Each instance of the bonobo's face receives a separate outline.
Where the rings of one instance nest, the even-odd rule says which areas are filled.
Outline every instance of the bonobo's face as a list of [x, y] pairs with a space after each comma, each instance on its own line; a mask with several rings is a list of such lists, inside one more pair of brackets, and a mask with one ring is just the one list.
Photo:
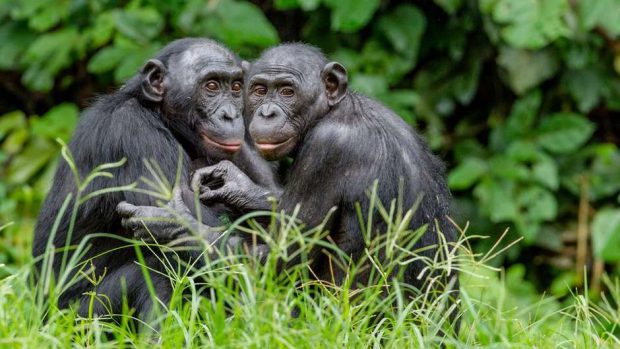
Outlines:
[[251, 118], [249, 131], [258, 149], [266, 159], [273, 160], [285, 157], [293, 152], [315, 120], [319, 119], [344, 97], [346, 90], [346, 70], [339, 64], [334, 62], [326, 64], [325, 59], [316, 50], [301, 44], [287, 44], [268, 50], [252, 66], [247, 80], [246, 93], [246, 109]]
[[180, 122], [189, 124], [191, 129], [200, 136], [200, 140], [203, 151], [211, 157], [217, 159], [229, 158], [240, 149], [244, 138], [245, 127], [242, 116], [243, 110], [243, 72], [239, 63], [235, 56], [223, 47], [209, 42], [195, 44], [182, 52], [172, 56], [160, 70], [164, 72], [163, 77], [159, 83], [162, 87], [161, 103], [163, 111], [168, 117], [170, 123]]

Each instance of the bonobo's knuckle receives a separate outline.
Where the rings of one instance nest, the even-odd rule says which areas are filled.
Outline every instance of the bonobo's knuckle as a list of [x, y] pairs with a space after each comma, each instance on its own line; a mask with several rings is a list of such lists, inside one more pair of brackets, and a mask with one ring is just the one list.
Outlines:
[[123, 217], [128, 217], [134, 215], [135, 213], [138, 209], [138, 207], [129, 203], [125, 201], [119, 203], [116, 208], [117, 213]]
[[219, 164], [224, 167], [230, 167], [234, 166], [232, 162], [229, 160], [225, 160], [227, 159], [220, 161]]

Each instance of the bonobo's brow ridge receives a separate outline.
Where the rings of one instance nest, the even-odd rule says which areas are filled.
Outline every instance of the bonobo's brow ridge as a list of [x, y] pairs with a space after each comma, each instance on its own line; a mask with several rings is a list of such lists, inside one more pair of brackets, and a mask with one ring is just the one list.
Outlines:
[[304, 77], [302, 72], [296, 68], [285, 65], [275, 64], [268, 65], [259, 67], [261, 73], [273, 74], [284, 73], [288, 73], [292, 75], [300, 81], [304, 81]]

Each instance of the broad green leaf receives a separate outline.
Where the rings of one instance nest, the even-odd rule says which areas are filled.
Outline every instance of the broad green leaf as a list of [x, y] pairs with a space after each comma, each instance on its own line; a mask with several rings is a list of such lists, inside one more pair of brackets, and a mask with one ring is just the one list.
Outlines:
[[2, 143], [1, 151], [7, 155], [11, 155], [19, 153], [22, 149], [24, 145], [29, 139], [29, 133], [28, 129], [24, 128], [19, 128], [11, 132]]
[[547, 188], [553, 190], [557, 190], [559, 186], [559, 179], [558, 168], [554, 160], [547, 156], [541, 156], [539, 160], [532, 167], [532, 174], [533, 178], [539, 183], [543, 185]]
[[462, 74], [455, 76], [451, 83], [454, 95], [460, 104], [467, 105], [471, 102], [478, 90], [479, 79], [482, 66], [480, 61], [476, 61], [467, 66]]
[[274, 2], [275, 8], [283, 10], [292, 9], [301, 7], [303, 10], [308, 11], [315, 10], [318, 6], [322, 0], [275, 0]]
[[598, 200], [611, 197], [620, 192], [620, 151], [615, 144], [602, 144], [595, 147], [596, 152], [589, 169], [590, 194], [591, 200]]
[[485, 161], [477, 158], [469, 158], [455, 168], [449, 173], [448, 182], [450, 188], [456, 190], [461, 190], [469, 188], [475, 183], [488, 171], [488, 167]]
[[79, 111], [75, 104], [68, 103], [64, 103], [50, 109], [47, 113], [40, 118], [34, 118], [31, 120], [33, 136], [47, 137], [50, 141], [54, 141], [58, 137], [64, 140], [65, 142], [68, 141], [77, 123]]
[[62, 69], [72, 64], [73, 60], [71, 54], [79, 38], [79, 34], [77, 28], [73, 27], [66, 27], [57, 31], [39, 36], [30, 46], [26, 52], [24, 58], [24, 62], [29, 65], [22, 78], [22, 82], [34, 90], [43, 91], [47, 91], [51, 89], [55, 75]]
[[11, 130], [23, 128], [26, 126], [26, 119], [25, 114], [21, 111], [15, 111], [5, 114], [0, 117], [0, 140], [6, 136]]
[[504, 221], [509, 221], [515, 219], [518, 215], [518, 207], [514, 195], [514, 182], [495, 180], [489, 178], [485, 178], [475, 187], [474, 192], [475, 197], [479, 200], [482, 206], [481, 210], [487, 214], [491, 220], [491, 221], [496, 223]]
[[523, 180], [529, 178], [530, 172], [528, 168], [524, 165], [515, 161], [507, 156], [497, 155], [488, 160], [490, 171], [494, 176], [505, 179], [514, 180]]
[[414, 109], [419, 102], [419, 95], [412, 90], [404, 90], [391, 90], [378, 95], [378, 98], [401, 117], [406, 123], [413, 124], [415, 120]]
[[538, 234], [540, 230], [540, 222], [533, 220], [528, 220], [527, 217], [522, 214], [518, 214], [513, 221], [515, 225], [517, 231], [523, 238], [524, 243], [529, 244], [533, 244], [537, 239]]
[[504, 40], [512, 46], [519, 48], [532, 49], [540, 49], [559, 37], [570, 35], [570, 32], [565, 22], [566, 15], [569, 8], [567, 0], [499, 0], [493, 7], [493, 19], [499, 23], [505, 25], [502, 29], [501, 33]]
[[368, 0], [364, 1], [348, 0], [323, 0], [324, 4], [331, 9], [331, 27], [333, 30], [348, 33], [354, 32], [368, 23], [380, 4], [380, 0]]
[[416, 7], [412, 5], [400, 5], [394, 9], [391, 13], [383, 16], [379, 19], [378, 27], [381, 33], [385, 35], [396, 51], [409, 60], [413, 61], [414, 66], [417, 59], [420, 42], [426, 26], [426, 19], [420, 10]]
[[89, 72], [98, 74], [105, 72], [110, 71], [117, 67], [120, 63], [126, 56], [129, 50], [126, 48], [115, 46], [109, 46], [102, 49], [93, 56], [90, 60], [88, 64], [87, 68]]
[[580, 114], [570, 113], [558, 113], [543, 118], [537, 130], [537, 143], [549, 151], [556, 153], [567, 153], [575, 150], [582, 146], [590, 137], [595, 129], [595, 125]]
[[555, 196], [547, 190], [537, 186], [532, 186], [521, 192], [517, 197], [518, 205], [524, 210], [527, 220], [536, 222], [552, 220], [556, 218], [558, 206]]
[[364, 74], [357, 74], [351, 77], [351, 88], [354, 90], [373, 97], [387, 92], [388, 88], [387, 82], [384, 77], [376, 75]]
[[100, 14], [96, 16], [95, 22], [93, 26], [89, 27], [84, 31], [84, 35], [88, 42], [88, 47], [93, 48], [98, 48], [110, 41], [114, 33], [115, 25], [114, 12], [105, 12]]
[[21, 153], [11, 160], [6, 170], [6, 179], [7, 183], [14, 185], [22, 184], [28, 181], [46, 164], [56, 155], [57, 148], [53, 143], [42, 138], [35, 137]]
[[28, 23], [30, 27], [36, 31], [41, 32], [48, 30], [58, 24], [62, 20], [69, 16], [72, 3], [69, 1], [50, 1], [45, 4], [44, 7], [38, 9], [38, 11], [30, 16]]
[[386, 49], [379, 40], [369, 39], [362, 49], [361, 58], [359, 54], [357, 60], [361, 60], [361, 69], [364, 73], [372, 75], [382, 75], [388, 84], [393, 82], [397, 82], [401, 80], [403, 76], [413, 68], [414, 61]]
[[563, 84], [568, 90], [571, 95], [576, 102], [580, 112], [586, 113], [588, 112], [598, 105], [602, 97], [603, 90], [605, 89], [605, 77], [595, 70], [596, 69], [585, 69], [569, 71], [563, 76], [562, 80]]
[[559, 67], [557, 58], [551, 50], [530, 51], [518, 49], [510, 47], [502, 46], [497, 60], [498, 65], [505, 69], [506, 73], [506, 80], [514, 92], [520, 95], [523, 94], [531, 88], [536, 86], [555, 75]]
[[435, 3], [443, 9], [443, 10], [452, 15], [453, 14], [459, 9], [462, 7], [463, 1], [464, 0], [434, 0]]
[[506, 156], [515, 161], [524, 163], [537, 161], [542, 155], [538, 147], [532, 142], [528, 140], [521, 140], [510, 143], [506, 151]]
[[137, 74], [146, 61], [154, 55], [160, 48], [159, 44], [155, 44], [150, 46], [141, 48], [137, 48], [133, 50], [129, 50], [124, 58], [116, 68], [114, 74], [114, 78], [116, 82], [120, 83]]
[[591, 226], [593, 251], [596, 256], [601, 259], [608, 262], [613, 262], [620, 261], [620, 209], [615, 209], [607, 208], [599, 211], [595, 215]]
[[2, 43], [0, 46], [0, 69], [7, 70], [11, 70], [19, 68], [22, 64], [20, 57], [27, 49], [36, 38], [36, 34], [26, 28], [22, 23], [12, 22], [8, 22], [0, 25], [0, 42]]
[[318, 7], [321, 2], [321, 0], [297, 0], [300, 4], [302, 9], [303, 9], [306, 11], [310, 11], [314, 10]]
[[118, 31], [127, 37], [140, 43], [146, 43], [151, 39], [155, 38], [161, 31], [164, 25], [164, 20], [156, 9], [152, 7], [142, 7], [138, 8], [132, 8], [115, 11], [112, 15], [117, 29]]
[[506, 123], [506, 132], [509, 137], [514, 138], [527, 134], [531, 132], [542, 101], [542, 93], [537, 89], [519, 99], [514, 103], [510, 114]]
[[274, 3], [275, 8], [279, 10], [285, 10], [292, 9], [300, 7], [299, 1], [297, 0], [275, 0]]
[[252, 47], [264, 48], [278, 43], [279, 39], [275, 29], [257, 6], [251, 3], [233, 0], [222, 0], [214, 3], [197, 1], [190, 2], [184, 9], [179, 18], [179, 25], [190, 34], [205, 36], [212, 36], [236, 50], [245, 52]]
[[584, 30], [590, 30], [598, 26], [602, 27], [606, 32], [608, 34], [617, 37], [620, 33], [620, 22], [618, 19], [618, 15], [620, 12], [620, 0], [581, 0], [578, 2], [581, 24]]
[[468, 158], [473, 157], [484, 157], [486, 154], [486, 150], [479, 141], [471, 138], [463, 138], [463, 139], [457, 142], [454, 148], [454, 156], [458, 163], [463, 162]]

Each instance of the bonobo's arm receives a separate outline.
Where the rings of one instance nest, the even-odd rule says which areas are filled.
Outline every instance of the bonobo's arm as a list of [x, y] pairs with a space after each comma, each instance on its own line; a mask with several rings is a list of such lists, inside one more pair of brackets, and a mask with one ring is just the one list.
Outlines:
[[[192, 188], [198, 192], [199, 189], [201, 201], [207, 204], [221, 202], [243, 212], [259, 210], [271, 210], [270, 197], [279, 198], [280, 192], [277, 188], [274, 190], [265, 186], [258, 185], [236, 166], [232, 162], [224, 160], [215, 165], [206, 167], [196, 170], [192, 178]], [[218, 186], [210, 185], [217, 182]]]
[[269, 190], [278, 195], [282, 190], [277, 179], [273, 165], [263, 158], [257, 151], [252, 144], [252, 139], [246, 140], [239, 151], [235, 156], [232, 162], [256, 184]]
[[[241, 245], [243, 239], [235, 236], [225, 236], [216, 228], [221, 225], [215, 214], [204, 207], [198, 212], [191, 210], [194, 194], [186, 189], [176, 187], [173, 192], [173, 198], [165, 207], [145, 206], [136, 206], [123, 201], [117, 207], [117, 212], [121, 215], [123, 227], [134, 232], [134, 237], [146, 240], [154, 240], [160, 243], [168, 242], [176, 239], [194, 236], [201, 238], [210, 245], [216, 245], [234, 250]], [[195, 218], [199, 214], [203, 221], [199, 221]], [[199, 246], [197, 239], [189, 245], [195, 244]]]

